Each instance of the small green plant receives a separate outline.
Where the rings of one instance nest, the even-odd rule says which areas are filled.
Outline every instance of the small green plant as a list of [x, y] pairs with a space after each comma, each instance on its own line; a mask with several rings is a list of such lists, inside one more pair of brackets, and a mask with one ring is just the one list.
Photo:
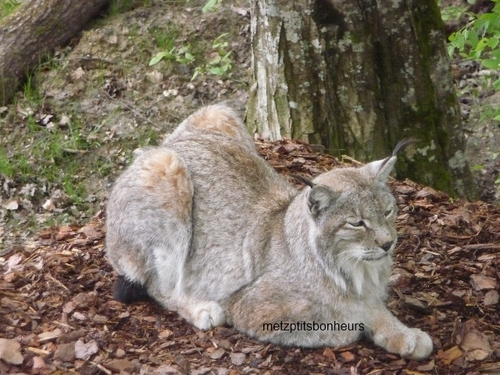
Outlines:
[[188, 43], [188, 45], [180, 47], [181, 48], [174, 47], [168, 51], [163, 51], [156, 54], [149, 62], [149, 66], [155, 65], [164, 59], [169, 61], [173, 61], [178, 62], [184, 64], [189, 64], [195, 62], [195, 58], [189, 51], [190, 47]]
[[215, 11], [219, 8], [222, 2], [222, 0], [208, 0], [206, 4], [203, 6], [202, 11], [204, 13]]
[[[200, 75], [202, 76], [208, 74], [223, 76], [232, 68], [232, 62], [230, 56], [233, 51], [226, 51], [229, 45], [226, 39], [228, 33], [222, 34], [213, 41], [211, 50], [212, 59], [197, 66], [191, 79], [193, 80]], [[155, 65], [164, 60], [188, 65], [192, 65], [197, 60], [202, 61], [201, 57], [197, 59], [191, 51], [191, 46], [189, 44], [179, 47], [174, 46], [167, 50], [159, 52], [149, 61], [149, 66]]]
[[444, 22], [452, 21], [454, 20], [458, 20], [465, 14], [467, 14], [468, 6], [450, 6], [441, 9], [441, 17]]
[[226, 74], [232, 67], [232, 62], [230, 56], [233, 51], [227, 51], [228, 43], [226, 40], [228, 33], [224, 33], [217, 37], [212, 44], [212, 49], [215, 56], [204, 65], [196, 68], [192, 78], [193, 81], [199, 74], [203, 75], [207, 73], [214, 75], [222, 76]]
[[[452, 33], [449, 37], [448, 51], [451, 56], [458, 52], [463, 59], [475, 60], [480, 62], [486, 69], [496, 70], [500, 70], [500, 0], [493, 0], [495, 5], [491, 12], [482, 14], [474, 18], [465, 26], [456, 32]], [[495, 120], [500, 121], [500, 108], [496, 108], [491, 115]], [[491, 86], [496, 90], [500, 90], [500, 78], [492, 81]]]

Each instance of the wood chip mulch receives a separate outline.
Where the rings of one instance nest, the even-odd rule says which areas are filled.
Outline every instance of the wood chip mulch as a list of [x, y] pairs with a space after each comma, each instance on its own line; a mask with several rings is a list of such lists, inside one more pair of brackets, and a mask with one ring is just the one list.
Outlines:
[[[500, 208], [482, 202], [466, 203], [409, 181], [392, 181], [391, 185], [399, 203], [398, 230], [400, 234], [388, 307], [407, 325], [423, 329], [433, 337], [435, 349], [430, 358], [422, 361], [407, 360], [388, 353], [367, 341], [357, 342], [347, 347], [314, 349], [284, 348], [252, 340], [226, 326], [202, 333], [174, 314], [153, 303], [122, 304], [112, 299], [112, 285], [115, 277], [103, 254], [104, 214], [100, 213], [84, 227], [68, 226], [44, 230], [33, 240], [19, 245], [11, 252], [0, 257], [0, 374], [219, 374], [408, 374], [500, 374], [500, 321], [498, 288], [500, 276]], [[351, 160], [341, 162], [329, 156], [313, 152], [307, 144], [285, 140], [276, 142], [256, 142], [259, 152], [285, 177], [296, 183], [289, 175], [294, 174], [310, 177], [335, 167], [356, 164]]]

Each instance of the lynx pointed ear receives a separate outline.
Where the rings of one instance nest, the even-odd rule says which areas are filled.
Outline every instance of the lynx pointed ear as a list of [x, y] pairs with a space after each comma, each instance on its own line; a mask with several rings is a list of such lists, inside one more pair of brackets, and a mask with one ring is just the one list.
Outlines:
[[408, 138], [409, 139], [404, 139], [398, 142], [391, 156], [381, 160], [371, 162], [362, 167], [363, 172], [380, 182], [385, 183], [387, 182], [389, 176], [392, 171], [397, 160], [397, 153], [402, 149], [408, 145], [417, 141], [416, 139]]
[[313, 217], [316, 218], [328, 208], [333, 202], [335, 193], [327, 187], [320, 185], [316, 185], [307, 192], [307, 203], [310, 211]]

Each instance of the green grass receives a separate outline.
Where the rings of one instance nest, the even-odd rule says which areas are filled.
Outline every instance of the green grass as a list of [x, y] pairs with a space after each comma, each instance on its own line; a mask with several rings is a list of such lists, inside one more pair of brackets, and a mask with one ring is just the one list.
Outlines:
[[82, 125], [75, 116], [69, 116], [71, 120], [60, 123], [62, 116], [47, 108], [43, 98], [38, 89], [33, 82], [29, 77], [22, 90], [22, 98], [14, 104], [19, 107], [17, 111], [25, 118], [14, 119], [15, 123], [12, 134], [2, 128], [2, 133], [9, 134], [2, 138], [0, 145], [0, 177], [6, 177], [15, 182], [18, 186], [33, 182], [38, 186], [44, 186], [51, 190], [55, 188], [60, 188], [67, 194], [73, 204], [81, 204], [86, 198], [86, 193], [83, 181], [77, 176], [82, 164], [82, 158], [93, 146], [82, 134]]
[[19, 0], [0, 0], [0, 19], [7, 17], [9, 15], [20, 5], [21, 1]]
[[144, 0], [140, 1], [136, 0], [112, 0], [109, 7], [109, 15], [112, 16], [130, 11], [139, 6], [143, 6], [145, 7], [150, 6], [151, 0]]
[[179, 36], [179, 31], [176, 25], [172, 24], [167, 24], [165, 28], [161, 28], [155, 27], [150, 30], [150, 33], [153, 35], [156, 46], [160, 49], [169, 50], [176, 46], [176, 41]]

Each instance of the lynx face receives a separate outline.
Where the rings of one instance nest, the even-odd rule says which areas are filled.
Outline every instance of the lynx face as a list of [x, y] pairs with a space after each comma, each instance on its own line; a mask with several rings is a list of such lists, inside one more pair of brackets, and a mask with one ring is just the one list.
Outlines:
[[311, 214], [314, 222], [315, 242], [317, 250], [339, 286], [346, 292], [350, 286], [359, 294], [372, 284], [376, 289], [384, 290], [384, 283], [389, 274], [397, 238], [395, 223], [397, 208], [396, 202], [386, 185], [386, 176], [371, 175], [367, 167], [356, 169], [335, 170], [320, 176], [314, 180], [315, 186], [311, 189], [308, 196]]

